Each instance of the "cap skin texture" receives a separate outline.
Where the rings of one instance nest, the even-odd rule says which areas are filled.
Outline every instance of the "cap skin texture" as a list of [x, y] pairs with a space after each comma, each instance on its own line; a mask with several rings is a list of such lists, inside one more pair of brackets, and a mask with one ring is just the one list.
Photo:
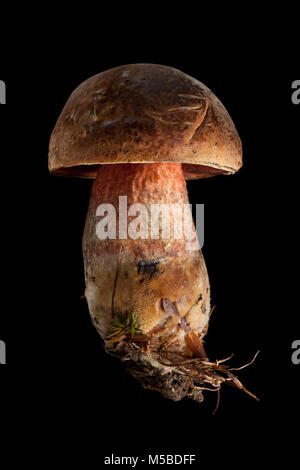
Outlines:
[[57, 175], [95, 178], [100, 164], [125, 163], [155, 163], [168, 162], [183, 163], [183, 170], [186, 180], [213, 176], [220, 173], [225, 174], [235, 173], [242, 165], [242, 148], [240, 138], [228, 113], [216, 96], [202, 83], [178, 70], [167, 66], [151, 64], [134, 64], [120, 66], [93, 76], [76, 88], [69, 98], [58, 120], [51, 136], [49, 150], [49, 171]]

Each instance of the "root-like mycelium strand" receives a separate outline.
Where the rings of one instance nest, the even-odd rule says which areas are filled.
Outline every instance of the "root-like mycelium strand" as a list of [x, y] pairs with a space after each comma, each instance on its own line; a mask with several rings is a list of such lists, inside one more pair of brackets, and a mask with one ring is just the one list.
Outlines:
[[203, 402], [203, 391], [210, 391], [217, 392], [218, 396], [215, 412], [219, 404], [220, 392], [222, 384], [227, 384], [243, 391], [258, 401], [256, 396], [247, 390], [244, 386], [234, 374], [233, 371], [242, 369], [253, 363], [258, 353], [256, 354], [251, 362], [239, 368], [232, 368], [226, 363], [232, 356], [226, 359], [213, 362], [209, 361], [208, 358], [198, 357], [187, 357], [173, 349], [169, 341], [160, 343], [149, 338], [137, 334], [136, 337], [122, 337], [115, 341], [106, 343], [106, 351], [111, 354], [120, 358], [124, 363], [126, 370], [139, 380], [142, 386], [147, 389], [158, 391], [164, 396], [173, 400], [178, 401], [185, 397], [189, 397], [196, 401]]

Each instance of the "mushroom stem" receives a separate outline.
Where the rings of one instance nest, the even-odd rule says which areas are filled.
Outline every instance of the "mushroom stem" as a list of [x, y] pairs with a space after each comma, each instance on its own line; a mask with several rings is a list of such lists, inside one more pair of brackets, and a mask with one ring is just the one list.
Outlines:
[[[203, 257], [198, 245], [190, 249], [188, 237], [194, 227], [188, 205], [188, 196], [181, 164], [170, 163], [138, 164], [113, 164], [101, 166], [93, 185], [83, 238], [83, 249], [85, 269], [86, 295], [91, 315], [100, 334], [106, 341], [111, 331], [112, 321], [119, 322], [118, 315], [134, 317], [136, 322], [136, 328], [141, 334], [161, 342], [173, 337], [174, 348], [189, 355], [188, 342], [184, 339], [187, 332], [193, 331], [200, 341], [207, 329], [210, 309], [210, 295], [209, 282]], [[128, 330], [119, 328], [120, 334]], [[190, 232], [186, 233], [189, 226]]]

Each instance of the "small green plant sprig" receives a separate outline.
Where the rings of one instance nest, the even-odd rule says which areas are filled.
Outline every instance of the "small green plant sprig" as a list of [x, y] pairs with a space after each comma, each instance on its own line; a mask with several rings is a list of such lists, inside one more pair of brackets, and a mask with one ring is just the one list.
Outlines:
[[141, 333], [141, 330], [136, 326], [137, 320], [136, 311], [133, 311], [132, 314], [124, 314], [120, 313], [116, 314], [117, 319], [113, 318], [111, 322], [111, 326], [108, 334], [106, 340], [110, 343], [117, 341], [124, 337], [129, 337], [133, 338], [136, 333]]

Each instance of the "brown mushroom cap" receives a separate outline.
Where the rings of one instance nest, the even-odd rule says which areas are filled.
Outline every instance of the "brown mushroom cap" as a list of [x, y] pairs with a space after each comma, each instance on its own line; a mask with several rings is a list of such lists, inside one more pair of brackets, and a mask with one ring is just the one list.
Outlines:
[[181, 162], [186, 179], [192, 179], [213, 176], [218, 173], [229, 174], [236, 172], [242, 165], [242, 151], [241, 142], [235, 127], [227, 111], [215, 95], [202, 83], [178, 70], [167, 66], [151, 64], [125, 65], [105, 71], [88, 79], [75, 89], [69, 98], [58, 120], [51, 136], [49, 150], [49, 171], [57, 175], [95, 178], [100, 164]]

